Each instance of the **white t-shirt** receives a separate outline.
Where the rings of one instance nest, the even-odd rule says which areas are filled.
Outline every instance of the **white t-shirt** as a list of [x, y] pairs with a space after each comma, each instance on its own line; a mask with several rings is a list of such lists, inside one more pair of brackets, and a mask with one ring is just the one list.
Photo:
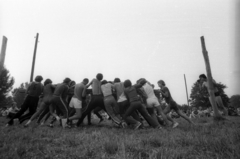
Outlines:
[[107, 83], [101, 86], [101, 88], [102, 92], [104, 96], [105, 97], [113, 94], [112, 93], [113, 85], [111, 83]]
[[157, 98], [154, 93], [154, 89], [153, 88], [150, 84], [146, 83], [147, 84], [143, 85], [143, 88], [148, 98]]

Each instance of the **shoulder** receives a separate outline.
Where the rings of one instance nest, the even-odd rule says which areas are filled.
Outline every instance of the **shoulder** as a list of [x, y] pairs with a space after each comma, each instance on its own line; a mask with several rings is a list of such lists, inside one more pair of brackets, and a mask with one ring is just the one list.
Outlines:
[[109, 88], [110, 87], [113, 87], [114, 85], [110, 83], [108, 83]]
[[65, 84], [62, 84], [61, 87], [63, 87], [65, 89], [69, 89], [69, 86]]
[[75, 88], [82, 87], [83, 87], [83, 84], [81, 83], [79, 83], [75, 85]]
[[168, 87], [165, 86], [161, 89], [164, 91], [169, 91]]

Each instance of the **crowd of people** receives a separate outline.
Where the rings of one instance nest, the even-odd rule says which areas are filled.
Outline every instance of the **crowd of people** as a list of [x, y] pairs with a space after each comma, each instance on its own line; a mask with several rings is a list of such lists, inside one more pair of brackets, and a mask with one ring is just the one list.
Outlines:
[[[159, 89], [154, 89], [154, 85], [142, 77], [133, 84], [131, 80], [126, 80], [123, 82], [118, 78], [116, 78], [112, 81], [103, 80], [103, 76], [100, 72], [96, 77], [90, 81], [86, 77], [79, 84], [69, 78], [65, 78], [61, 84], [53, 84], [50, 79], [46, 79], [42, 85], [43, 80], [42, 76], [36, 76], [35, 81], [30, 83], [26, 92], [27, 94], [20, 109], [15, 112], [10, 118], [6, 126], [10, 126], [14, 124], [14, 119], [18, 119], [20, 124], [27, 120], [23, 127], [27, 127], [37, 118], [37, 123], [43, 125], [52, 116], [49, 126], [53, 128], [55, 120], [59, 122], [63, 128], [79, 127], [82, 123], [86, 116], [88, 119], [88, 124], [91, 125], [91, 113], [94, 113], [99, 119], [99, 123], [105, 119], [100, 112], [105, 112], [116, 126], [123, 128], [129, 127], [135, 130], [144, 127], [144, 119], [148, 125], [157, 129], [162, 129], [162, 127], [176, 127], [180, 124], [172, 117], [173, 112], [184, 119], [190, 124], [194, 125], [194, 122], [190, 118], [196, 117], [194, 110], [189, 117], [181, 110], [176, 102], [172, 97], [170, 91], [166, 85], [165, 81], [161, 80], [157, 82]], [[208, 87], [207, 80], [205, 75], [200, 75], [201, 86]], [[162, 108], [161, 103], [163, 98], [167, 105], [165, 109]], [[216, 96], [218, 103], [220, 99]], [[88, 89], [91, 85], [92, 89]]]

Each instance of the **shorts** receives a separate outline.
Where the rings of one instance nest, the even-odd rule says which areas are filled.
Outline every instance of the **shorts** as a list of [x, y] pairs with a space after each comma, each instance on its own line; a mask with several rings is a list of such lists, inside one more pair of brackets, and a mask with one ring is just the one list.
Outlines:
[[171, 100], [168, 105], [169, 105], [171, 110], [179, 111], [179, 109], [178, 105], [175, 101]]
[[70, 107], [75, 108], [81, 109], [82, 107], [82, 101], [79, 100], [79, 99], [72, 97], [72, 98], [69, 104]]
[[147, 101], [147, 108], [151, 108], [154, 107], [154, 108], [158, 106], [160, 106], [160, 105], [157, 98], [148, 98]]

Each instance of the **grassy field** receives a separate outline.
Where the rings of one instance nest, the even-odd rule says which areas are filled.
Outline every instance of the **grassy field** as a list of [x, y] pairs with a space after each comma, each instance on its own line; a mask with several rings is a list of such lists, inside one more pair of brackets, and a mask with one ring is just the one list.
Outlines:
[[179, 127], [172, 129], [171, 128], [160, 130], [149, 128], [134, 131], [130, 129], [121, 129], [110, 127], [109, 120], [99, 125], [89, 126], [84, 126], [79, 128], [75, 128], [62, 130], [62, 128], [58, 126], [51, 128], [47, 126], [38, 126], [33, 123], [29, 128], [23, 128], [23, 125], [16, 124], [10, 127], [4, 127], [7, 120], [3, 117], [0, 117], [0, 159], [6, 159], [10, 158], [14, 159], [21, 158], [25, 159], [30, 158], [43, 158], [50, 159], [54, 158], [58, 159], [67, 158], [79, 158], [83, 159], [92, 158], [112, 158], [123, 159], [156, 158], [160, 159], [171, 158], [183, 159], [192, 158], [207, 159], [220, 158], [225, 159], [229, 158], [240, 159], [240, 117], [227, 117], [231, 121], [226, 121], [223, 123], [213, 124], [209, 124], [212, 120], [212, 118], [206, 118], [196, 119], [197, 126], [191, 126], [186, 122], [181, 119], [177, 119], [180, 123]]

